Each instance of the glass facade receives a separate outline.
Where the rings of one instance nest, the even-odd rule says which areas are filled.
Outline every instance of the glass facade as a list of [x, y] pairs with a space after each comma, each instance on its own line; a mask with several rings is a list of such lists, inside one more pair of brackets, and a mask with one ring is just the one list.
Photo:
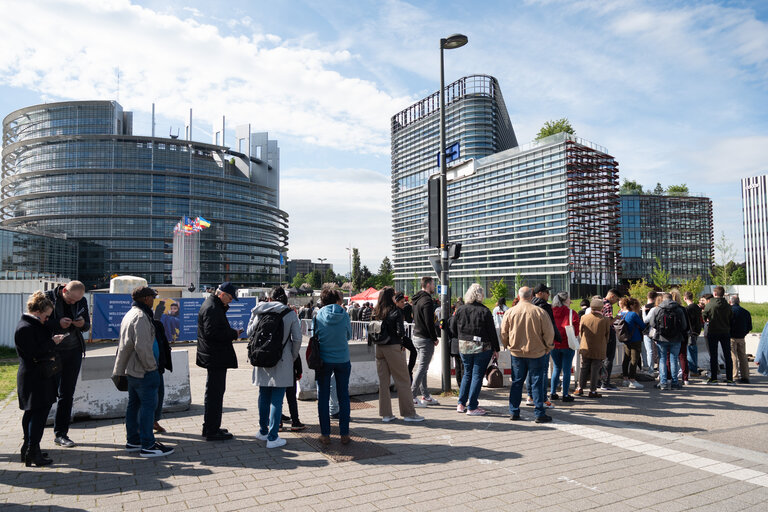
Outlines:
[[768, 175], [764, 175], [742, 178], [741, 182], [742, 188], [742, 211], [744, 231], [744, 243], [747, 274], [747, 284], [763, 286], [768, 285]]
[[[616, 283], [619, 235], [610, 228], [618, 223], [618, 169], [615, 160], [598, 147], [575, 137], [558, 134], [519, 148], [496, 81], [491, 77], [467, 77], [447, 87], [446, 128], [446, 145], [459, 141], [462, 159], [449, 165], [448, 200], [449, 241], [463, 243], [461, 257], [452, 264], [450, 272], [453, 296], [461, 295], [473, 281], [487, 287], [488, 282], [503, 278], [511, 290], [517, 280], [529, 284], [545, 282], [555, 289], [581, 294]], [[437, 250], [427, 246], [427, 179], [438, 172], [436, 156], [439, 151], [439, 97], [437, 110], [430, 106], [433, 95], [393, 117], [392, 154], [393, 249], [396, 288], [413, 293], [418, 276], [435, 274], [427, 257], [437, 255]], [[484, 87], [456, 86], [463, 82], [479, 81]], [[469, 97], [448, 93], [452, 87], [467, 93]]]
[[712, 201], [704, 197], [684, 197], [644, 194], [621, 195], [622, 279], [626, 281], [644, 278], [649, 282], [658, 257], [662, 268], [670, 272], [672, 283], [678, 284], [682, 280], [700, 277], [709, 283], [713, 259], [713, 232]]
[[76, 278], [78, 270], [78, 242], [61, 237], [55, 237], [4, 229], [0, 229], [0, 279], [27, 279], [57, 277], [62, 278]]
[[184, 140], [134, 136], [130, 133], [131, 117], [115, 101], [44, 104], [15, 111], [4, 119], [2, 163], [2, 225], [49, 233], [61, 233], [84, 243], [79, 278], [90, 285], [104, 285], [112, 274], [134, 274], [156, 284], [170, 284], [173, 228], [180, 216], [202, 216], [213, 223], [201, 236], [201, 284], [211, 285], [228, 280], [240, 286], [280, 282], [280, 253], [286, 250], [288, 234], [288, 215], [278, 208], [278, 190], [262, 185], [262, 174], [278, 174], [276, 168], [225, 147]]

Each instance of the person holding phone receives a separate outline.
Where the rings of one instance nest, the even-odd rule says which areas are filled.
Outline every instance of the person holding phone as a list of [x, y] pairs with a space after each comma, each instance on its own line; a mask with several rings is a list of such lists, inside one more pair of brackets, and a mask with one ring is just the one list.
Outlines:
[[40, 444], [49, 412], [56, 399], [56, 345], [60, 344], [64, 338], [63, 334], [53, 335], [46, 323], [53, 310], [53, 305], [42, 291], [37, 291], [27, 300], [27, 313], [22, 315], [15, 332], [15, 346], [20, 362], [17, 375], [17, 383], [19, 406], [24, 412], [22, 419], [23, 439], [21, 450], [21, 461], [28, 465], [42, 466], [51, 464], [52, 460], [47, 457], [47, 453], [41, 452]]
[[73, 401], [77, 380], [85, 353], [85, 341], [82, 333], [89, 331], [91, 325], [84, 284], [79, 281], [72, 281], [45, 292], [45, 296], [53, 304], [52, 313], [45, 324], [56, 334], [64, 334], [63, 340], [56, 346], [57, 357], [62, 371], [57, 376], [58, 396], [54, 424], [55, 444], [67, 448], [77, 446], [68, 436], [71, 421]]

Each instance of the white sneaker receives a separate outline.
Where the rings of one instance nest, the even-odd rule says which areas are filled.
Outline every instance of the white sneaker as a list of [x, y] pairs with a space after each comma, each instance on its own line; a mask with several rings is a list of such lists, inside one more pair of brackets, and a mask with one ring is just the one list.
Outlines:
[[534, 403], [533, 399], [529, 397], [530, 398], [526, 398], [526, 402], [525, 402], [527, 406], [533, 406], [534, 404]]
[[267, 449], [268, 448], [277, 448], [285, 445], [287, 441], [283, 438], [277, 437], [276, 439], [272, 441], [268, 440], [266, 444]]
[[256, 436], [257, 439], [263, 441], [267, 441], [268, 439], [268, 434], [265, 434], [257, 433]]
[[386, 423], [392, 422], [392, 421], [396, 420], [396, 416], [392, 415], [388, 415], [390, 416], [386, 416], [382, 417], [382, 421]]
[[635, 380], [630, 380], [632, 381], [629, 381], [628, 387], [632, 389], [642, 389], [645, 387], [644, 386]]
[[407, 422], [419, 422], [424, 421], [424, 417], [417, 414], [415, 414], [411, 416], [407, 416], [402, 419]]
[[414, 398], [413, 404], [414, 402], [414, 407], [419, 408], [425, 408], [429, 405], [428, 404], [420, 399], [416, 398]]
[[431, 396], [429, 397], [423, 397], [421, 401], [423, 403], [427, 405], [428, 406], [432, 405], [433, 406], [439, 405], [439, 401], [433, 397]]
[[622, 387], [630, 387], [630, 381], [628, 380], [623, 380], [622, 385]]

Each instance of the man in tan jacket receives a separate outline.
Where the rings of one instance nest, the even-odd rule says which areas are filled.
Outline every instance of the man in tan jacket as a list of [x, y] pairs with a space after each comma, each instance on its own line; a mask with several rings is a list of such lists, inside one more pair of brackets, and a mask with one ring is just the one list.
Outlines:
[[509, 408], [512, 420], [519, 420], [523, 386], [528, 373], [531, 372], [533, 397], [535, 409], [536, 423], [545, 423], [551, 421], [551, 417], [545, 414], [543, 390], [541, 383], [546, 356], [554, 348], [554, 329], [550, 318], [544, 310], [532, 304], [533, 292], [529, 287], [521, 287], [518, 294], [520, 301], [516, 307], [507, 310], [502, 320], [501, 335], [503, 346], [511, 352], [512, 378], [509, 400]]
[[151, 288], [142, 285], [132, 292], [132, 306], [121, 322], [119, 343], [113, 372], [114, 376], [126, 376], [128, 384], [128, 402], [125, 421], [127, 438], [125, 447], [128, 452], [138, 452], [141, 457], [147, 458], [164, 456], [173, 453], [173, 449], [155, 441], [153, 430], [154, 414], [158, 398], [158, 389], [161, 381], [158, 367], [159, 347], [156, 340], [152, 306], [157, 292]]

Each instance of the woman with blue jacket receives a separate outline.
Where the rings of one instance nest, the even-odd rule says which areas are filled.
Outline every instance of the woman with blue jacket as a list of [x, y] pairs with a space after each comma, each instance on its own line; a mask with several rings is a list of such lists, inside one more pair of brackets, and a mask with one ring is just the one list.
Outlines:
[[643, 345], [643, 332], [647, 327], [639, 315], [640, 305], [637, 300], [629, 297], [625, 297], [620, 300], [621, 312], [620, 310], [618, 317], [623, 319], [629, 331], [630, 336], [629, 341], [625, 342], [624, 351], [624, 357], [622, 363], [622, 373], [626, 386], [635, 389], [641, 389], [645, 386], [636, 381], [636, 372], [637, 368], [641, 363], [641, 352]]
[[320, 354], [323, 364], [315, 373], [318, 391], [318, 413], [321, 433], [320, 442], [326, 445], [330, 443], [330, 415], [328, 406], [330, 393], [331, 377], [335, 377], [339, 406], [339, 431], [342, 444], [348, 444], [351, 440], [349, 435], [350, 405], [349, 391], [348, 387], [351, 370], [350, 356], [348, 342], [352, 335], [350, 317], [341, 305], [343, 300], [340, 294], [335, 290], [327, 288], [321, 292], [321, 307], [314, 320], [314, 331], [319, 341]]

